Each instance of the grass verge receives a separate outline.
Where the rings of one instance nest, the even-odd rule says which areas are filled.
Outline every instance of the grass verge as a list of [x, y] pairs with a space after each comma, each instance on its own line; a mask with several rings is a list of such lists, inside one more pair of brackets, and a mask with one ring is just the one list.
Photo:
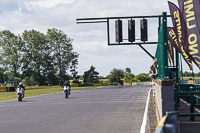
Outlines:
[[[42, 95], [46, 94], [57, 93], [62, 92], [62, 88], [44, 88], [40, 89], [27, 89], [25, 92], [25, 97], [28, 97]], [[0, 92], [0, 101], [4, 101], [8, 100], [17, 99], [16, 92]], [[72, 90], [73, 91], [77, 90], [81, 90], [90, 89], [96, 88], [99, 86], [90, 86], [86, 87], [72, 87], [71, 91]]]

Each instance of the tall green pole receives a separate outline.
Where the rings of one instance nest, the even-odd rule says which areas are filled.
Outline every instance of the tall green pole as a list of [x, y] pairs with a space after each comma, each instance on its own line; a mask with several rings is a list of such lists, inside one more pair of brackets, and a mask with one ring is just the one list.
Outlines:
[[167, 34], [167, 16], [166, 12], [163, 12], [163, 17], [162, 21], [163, 25], [163, 51], [164, 49], [163, 53], [164, 51], [163, 55], [164, 53], [163, 59], [165, 75], [163, 78], [166, 79], [170, 78], [169, 77], [168, 62], [168, 47], [167, 43], [168, 39]]
[[180, 68], [179, 65], [180, 67], [179, 62], [179, 54], [177, 50], [176, 52], [176, 66], [177, 70], [176, 77], [176, 83], [180, 83]]

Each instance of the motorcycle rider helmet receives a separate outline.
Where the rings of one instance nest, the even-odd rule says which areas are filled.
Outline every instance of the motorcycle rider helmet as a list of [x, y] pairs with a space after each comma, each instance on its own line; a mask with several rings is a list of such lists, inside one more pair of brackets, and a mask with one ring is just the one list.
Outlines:
[[19, 85], [23, 85], [22, 81], [21, 83], [20, 81]]

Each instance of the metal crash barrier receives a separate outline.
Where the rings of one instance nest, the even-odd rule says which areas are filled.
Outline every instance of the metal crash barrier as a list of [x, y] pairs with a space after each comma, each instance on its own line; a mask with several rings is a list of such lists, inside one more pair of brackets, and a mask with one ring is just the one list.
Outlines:
[[200, 113], [196, 112], [195, 114], [195, 108], [200, 108], [200, 85], [198, 84], [180, 84], [176, 87], [178, 89], [176, 89], [174, 94], [175, 98], [174, 96], [175, 106], [175, 110], [177, 111], [180, 106], [180, 98], [189, 104], [190, 108], [190, 113], [179, 113], [180, 117], [190, 117], [191, 119], [191, 120], [195, 121], [195, 117], [200, 116]]
[[155, 132], [153, 133], [180, 133], [179, 118], [179, 112], [175, 111], [171, 111], [173, 112], [166, 112], [166, 115], [162, 117], [162, 118], [159, 122]]

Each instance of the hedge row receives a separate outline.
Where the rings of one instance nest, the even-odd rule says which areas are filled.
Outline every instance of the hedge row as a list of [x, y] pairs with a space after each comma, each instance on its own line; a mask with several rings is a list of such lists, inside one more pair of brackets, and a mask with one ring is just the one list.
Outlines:
[[15, 88], [13, 87], [0, 86], [0, 92], [11, 92], [15, 91]]
[[[87, 84], [75, 85], [71, 85], [71, 87], [79, 87], [94, 86], [106, 86], [115, 85], [119, 85], [117, 84], [111, 84], [105, 83], [107, 84]], [[36, 89], [51, 88], [61, 88], [61, 86], [26, 86], [25, 89]], [[0, 86], [0, 92], [11, 92], [15, 91], [15, 88], [13, 87]]]

